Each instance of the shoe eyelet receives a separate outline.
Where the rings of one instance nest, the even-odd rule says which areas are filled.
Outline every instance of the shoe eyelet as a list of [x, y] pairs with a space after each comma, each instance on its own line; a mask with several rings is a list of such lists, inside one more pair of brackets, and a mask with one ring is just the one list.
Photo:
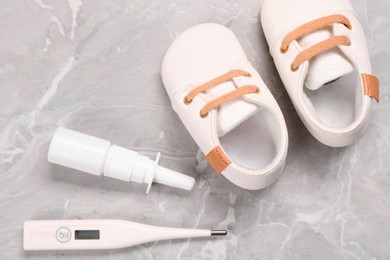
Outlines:
[[295, 65], [291, 64], [290, 68], [292, 72], [296, 72], [299, 68], [300, 67], [295, 67], [293, 66]]
[[283, 49], [281, 46], [280, 51], [282, 54], [286, 54], [288, 52], [289, 48], [288, 46], [286, 49]]
[[201, 114], [199, 114], [201, 118], [206, 118], [208, 115], [208, 113], [203, 114], [201, 110], [200, 113]]
[[185, 96], [183, 100], [183, 101], [185, 105], [190, 105], [192, 102], [192, 100], [188, 100], [187, 96]]

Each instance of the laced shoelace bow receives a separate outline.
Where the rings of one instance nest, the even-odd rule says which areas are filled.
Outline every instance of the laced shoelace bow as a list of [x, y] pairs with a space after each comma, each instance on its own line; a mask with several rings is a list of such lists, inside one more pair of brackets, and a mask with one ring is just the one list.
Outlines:
[[[234, 100], [244, 95], [248, 94], [259, 93], [260, 89], [256, 86], [252, 85], [245, 85], [223, 95], [209, 102], [202, 108], [199, 115], [203, 118], [207, 117], [209, 112], [214, 109], [217, 108], [223, 104]], [[245, 71], [241, 70], [233, 70], [216, 78], [197, 87], [192, 90], [186, 95], [183, 102], [187, 105], [191, 104], [194, 98], [201, 93], [206, 91], [216, 86], [231, 80], [236, 77], [244, 76], [245, 77], [251, 77], [251, 74]]]
[[[296, 40], [308, 34], [333, 24], [338, 23], [342, 24], [350, 30], [353, 28], [349, 20], [345, 16], [341, 15], [331, 15], [313, 21], [305, 24], [299, 27], [287, 35], [282, 42], [281, 48], [280, 50], [283, 54], [287, 52], [291, 43]], [[296, 57], [291, 66], [291, 70], [294, 72], [298, 70], [300, 65], [306, 61], [311, 59], [321, 53], [340, 45], [350, 46], [351, 42], [349, 38], [345, 36], [332, 36], [332, 37], [317, 44], [299, 53]]]

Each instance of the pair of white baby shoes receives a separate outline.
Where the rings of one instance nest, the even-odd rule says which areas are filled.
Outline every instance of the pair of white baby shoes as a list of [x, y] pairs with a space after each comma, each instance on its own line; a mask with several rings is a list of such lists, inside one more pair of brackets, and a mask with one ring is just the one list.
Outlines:
[[[209, 23], [195, 26], [182, 33], [173, 43], [165, 55], [162, 67], [162, 78], [173, 107], [215, 171], [223, 175], [233, 183], [245, 189], [254, 190], [263, 188], [274, 182], [283, 170], [288, 148], [288, 136], [286, 124], [282, 113], [276, 101], [259, 75], [248, 60], [238, 40], [232, 32], [224, 26]], [[263, 29], [278, 71], [299, 116], [312, 135], [321, 142], [331, 147], [342, 147], [354, 143], [362, 134], [368, 123], [372, 99], [379, 101], [379, 83], [377, 78], [371, 74], [371, 67], [363, 29], [356, 16], [350, 2], [346, 0], [265, 0], [261, 12]]]

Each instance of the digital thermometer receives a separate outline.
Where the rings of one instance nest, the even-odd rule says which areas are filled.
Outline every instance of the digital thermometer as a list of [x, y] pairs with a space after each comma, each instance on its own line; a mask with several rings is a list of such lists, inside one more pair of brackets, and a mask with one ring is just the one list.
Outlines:
[[106, 249], [116, 249], [123, 248], [154, 241], [173, 239], [202, 237], [219, 236], [223, 236], [228, 233], [224, 230], [210, 230], [182, 229], [161, 227], [146, 225], [128, 221], [118, 220], [34, 220], [24, 222], [24, 250], [83, 250]]

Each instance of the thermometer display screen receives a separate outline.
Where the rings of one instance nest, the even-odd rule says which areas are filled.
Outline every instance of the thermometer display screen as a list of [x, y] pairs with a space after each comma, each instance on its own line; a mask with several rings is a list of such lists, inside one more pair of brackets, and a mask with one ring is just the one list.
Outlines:
[[98, 230], [75, 230], [75, 239], [78, 240], [99, 240], [100, 238], [100, 231]]

